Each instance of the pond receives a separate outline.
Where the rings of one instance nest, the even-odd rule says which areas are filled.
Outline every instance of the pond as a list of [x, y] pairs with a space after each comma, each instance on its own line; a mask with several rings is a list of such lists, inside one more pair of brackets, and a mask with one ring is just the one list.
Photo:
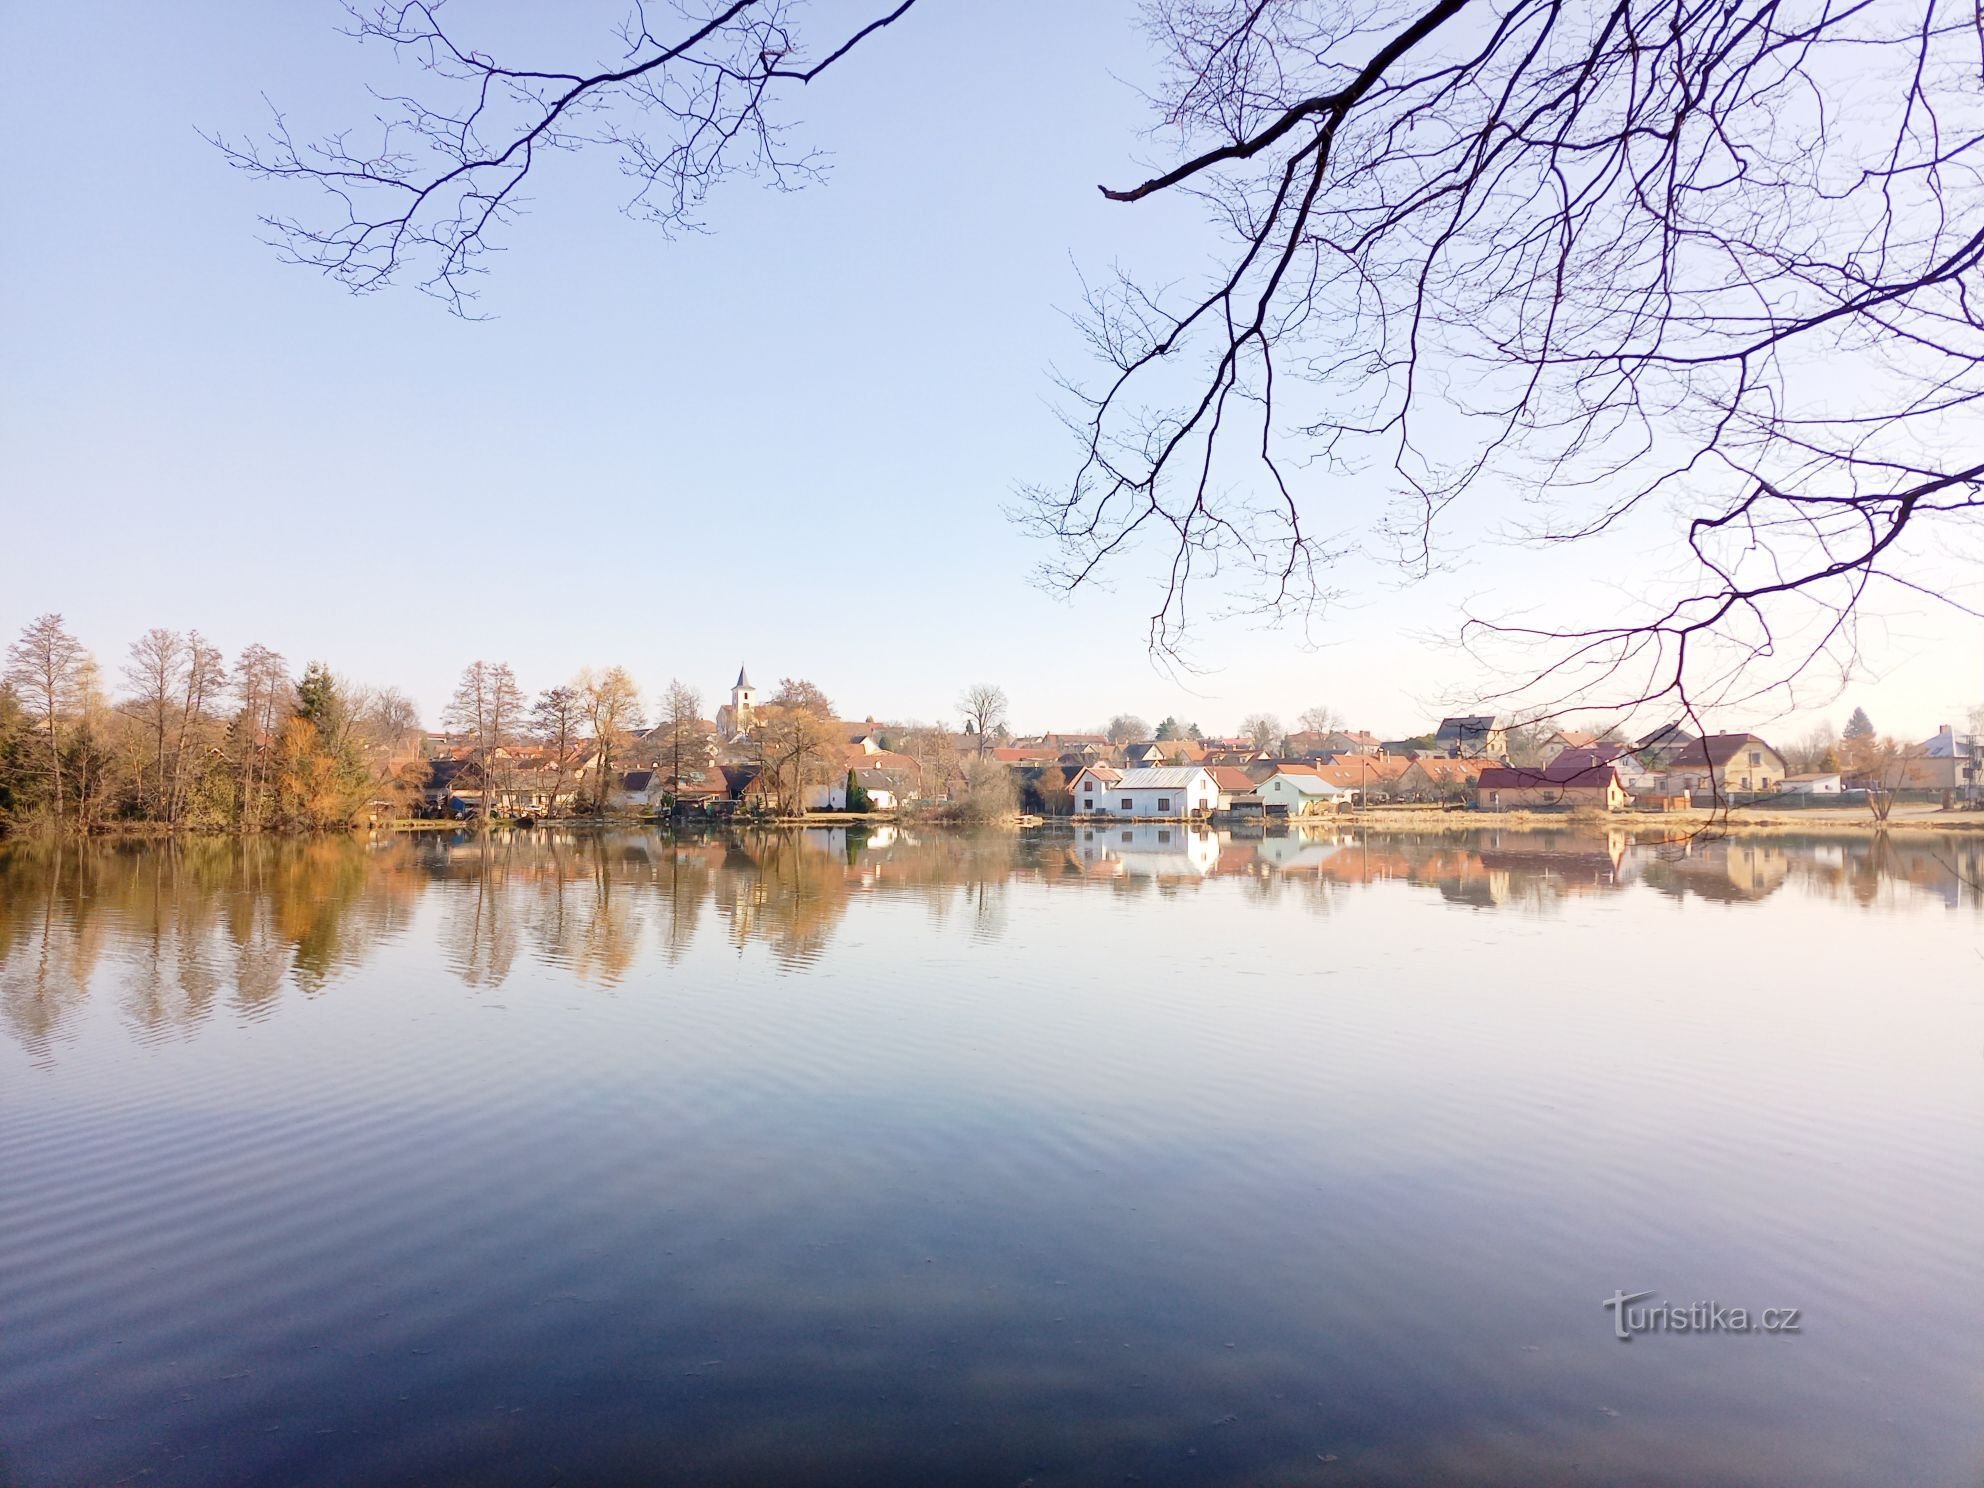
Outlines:
[[1620, 831], [1230, 834], [1147, 825], [1019, 833], [516, 834], [0, 848], [0, 1485], [743, 1484], [1968, 1484], [1984, 1468], [1984, 838], [1750, 835], [1648, 846]]

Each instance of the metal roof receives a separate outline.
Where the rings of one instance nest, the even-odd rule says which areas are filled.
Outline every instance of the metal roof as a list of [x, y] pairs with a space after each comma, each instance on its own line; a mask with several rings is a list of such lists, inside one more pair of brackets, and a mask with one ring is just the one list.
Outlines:
[[1209, 774], [1202, 766], [1151, 767], [1128, 770], [1116, 781], [1112, 783], [1112, 789], [1188, 788], [1201, 776]]
[[1336, 796], [1348, 794], [1347, 790], [1316, 775], [1279, 770], [1268, 780], [1279, 779], [1285, 781], [1301, 794], [1320, 796]]

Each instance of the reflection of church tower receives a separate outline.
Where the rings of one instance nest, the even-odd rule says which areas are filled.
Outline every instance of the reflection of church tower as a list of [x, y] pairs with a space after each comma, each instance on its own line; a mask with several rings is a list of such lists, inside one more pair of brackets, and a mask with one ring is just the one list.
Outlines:
[[751, 729], [754, 717], [755, 690], [749, 681], [746, 669], [742, 665], [730, 693], [730, 703], [718, 712], [719, 731], [731, 737]]

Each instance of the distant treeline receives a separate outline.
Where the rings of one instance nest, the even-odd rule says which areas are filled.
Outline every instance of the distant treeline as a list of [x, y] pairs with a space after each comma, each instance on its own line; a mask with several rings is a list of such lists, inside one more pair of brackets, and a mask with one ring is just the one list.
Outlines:
[[0, 688], [0, 830], [32, 828], [87, 832], [120, 823], [203, 830], [313, 829], [346, 825], [373, 804], [390, 805], [420, 787], [420, 724], [411, 701], [395, 690], [358, 687], [314, 661], [293, 676], [285, 657], [253, 644], [231, 660], [199, 633], [153, 628], [131, 644], [113, 693], [95, 659], [67, 630], [59, 613], [31, 621], [9, 648]]

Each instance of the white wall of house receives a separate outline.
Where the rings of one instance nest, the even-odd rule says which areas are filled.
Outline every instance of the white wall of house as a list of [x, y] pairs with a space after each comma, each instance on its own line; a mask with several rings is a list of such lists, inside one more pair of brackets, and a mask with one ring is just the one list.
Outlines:
[[[1153, 819], [1180, 819], [1196, 812], [1210, 813], [1217, 807], [1218, 788], [1208, 771], [1194, 769], [1182, 784], [1161, 786], [1126, 786], [1120, 783], [1100, 787], [1092, 793], [1077, 791], [1076, 810], [1081, 813], [1126, 818]], [[1090, 799], [1094, 802], [1092, 812], [1082, 804]]]
[[1110, 787], [1090, 769], [1084, 768], [1077, 776], [1071, 787], [1074, 811], [1079, 814], [1104, 814], [1108, 809], [1106, 804]]
[[[844, 776], [829, 784], [815, 785], [808, 790], [806, 801], [806, 810], [841, 812], [847, 810], [847, 783]], [[895, 793], [891, 790], [870, 786], [867, 790], [872, 810], [895, 811], [899, 805]]]
[[1136, 825], [1083, 827], [1078, 834], [1074, 852], [1089, 872], [1114, 870], [1126, 877], [1176, 878], [1204, 876], [1216, 868], [1220, 852], [1219, 835], [1209, 830], [1188, 826], [1168, 827], [1145, 823]]
[[1278, 774], [1257, 785], [1255, 791], [1267, 809], [1283, 808], [1290, 816], [1333, 810], [1337, 797], [1348, 794], [1310, 776], [1306, 785], [1297, 783], [1297, 778]]

